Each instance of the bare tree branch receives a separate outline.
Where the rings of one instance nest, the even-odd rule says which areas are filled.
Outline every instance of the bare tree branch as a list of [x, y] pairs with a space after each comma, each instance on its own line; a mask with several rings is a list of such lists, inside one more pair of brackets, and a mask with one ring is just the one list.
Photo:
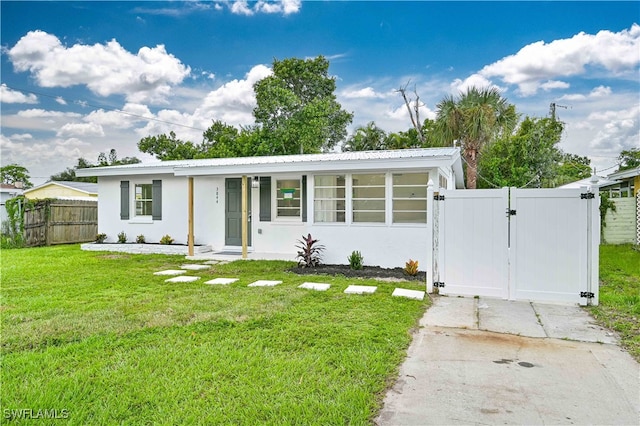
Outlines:
[[[411, 122], [413, 126], [417, 132], [418, 137], [421, 143], [424, 143], [424, 137], [422, 133], [422, 126], [420, 122], [419, 115], [419, 97], [416, 90], [414, 85], [414, 93], [416, 94], [416, 98], [412, 111], [411, 104], [411, 99], [407, 98], [406, 89], [410, 82], [409, 80], [404, 87], [399, 88], [396, 92], [400, 92], [402, 96], [409, 114]], [[415, 111], [415, 117], [413, 116]]]

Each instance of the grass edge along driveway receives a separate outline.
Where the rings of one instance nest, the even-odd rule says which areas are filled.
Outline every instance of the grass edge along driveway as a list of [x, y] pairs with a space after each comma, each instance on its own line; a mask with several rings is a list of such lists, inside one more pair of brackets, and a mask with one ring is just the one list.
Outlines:
[[[388, 283], [332, 277], [318, 277], [333, 286], [326, 293], [300, 289], [296, 286], [312, 278], [284, 272], [292, 262], [246, 261], [214, 266], [208, 271], [188, 272], [202, 278], [194, 283], [165, 284], [166, 277], [152, 275], [155, 271], [178, 268], [184, 261], [183, 256], [131, 255], [81, 251], [77, 245], [2, 251], [2, 387], [0, 391], [3, 421], [11, 417], [19, 423], [29, 416], [56, 415], [74, 424], [185, 424], [368, 424], [376, 416], [389, 383], [394, 380], [411, 339], [411, 333], [429, 303], [390, 296], [395, 287], [423, 290], [423, 283]], [[374, 295], [345, 295], [343, 290], [351, 283], [379, 286]], [[237, 277], [240, 281], [227, 286], [208, 286], [203, 282], [214, 277]], [[269, 288], [250, 288], [246, 285], [258, 279], [283, 280], [283, 284]]]

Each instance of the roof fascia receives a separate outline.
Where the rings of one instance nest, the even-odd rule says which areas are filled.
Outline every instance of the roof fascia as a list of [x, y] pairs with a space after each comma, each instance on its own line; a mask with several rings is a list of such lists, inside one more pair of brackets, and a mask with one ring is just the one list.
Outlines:
[[278, 163], [222, 166], [175, 166], [175, 176], [207, 176], [244, 174], [249, 175], [284, 173], [325, 172], [345, 172], [402, 169], [412, 169], [443, 168], [451, 166], [451, 156], [441, 156], [437, 157], [417, 157], [409, 158], [354, 160], [295, 162], [291, 163]]

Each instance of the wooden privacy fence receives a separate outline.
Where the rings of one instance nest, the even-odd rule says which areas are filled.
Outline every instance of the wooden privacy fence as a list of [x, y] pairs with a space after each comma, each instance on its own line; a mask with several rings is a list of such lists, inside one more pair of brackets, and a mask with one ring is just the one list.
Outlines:
[[39, 201], [35, 207], [24, 209], [24, 231], [25, 243], [27, 247], [73, 243], [93, 241], [96, 237], [98, 227], [97, 212], [97, 201], [60, 200], [54, 199]]

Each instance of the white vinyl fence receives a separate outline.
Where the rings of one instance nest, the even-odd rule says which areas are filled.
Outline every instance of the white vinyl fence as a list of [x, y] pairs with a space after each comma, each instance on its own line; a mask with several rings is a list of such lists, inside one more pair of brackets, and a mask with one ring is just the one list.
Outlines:
[[427, 274], [428, 291], [434, 286], [441, 294], [496, 297], [511, 300], [524, 300], [585, 304], [598, 304], [599, 195], [579, 189], [529, 189], [503, 188], [487, 190], [444, 190], [434, 195], [432, 211], [433, 238], [431, 274]]

